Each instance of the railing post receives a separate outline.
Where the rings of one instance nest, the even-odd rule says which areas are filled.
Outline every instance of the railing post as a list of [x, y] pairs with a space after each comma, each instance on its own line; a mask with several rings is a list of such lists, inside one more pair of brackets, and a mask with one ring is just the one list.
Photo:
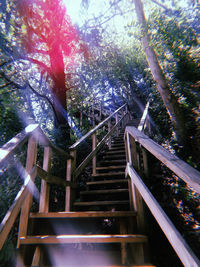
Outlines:
[[[67, 160], [66, 179], [68, 181], [72, 181], [73, 183], [73, 171], [75, 170], [76, 166], [76, 150], [72, 150], [71, 149], [70, 154], [72, 157], [72, 158]], [[67, 188], [66, 186], [66, 190], [65, 205], [65, 211], [69, 211], [71, 210], [72, 202], [74, 198], [74, 190], [72, 189], [68, 186]]]
[[[145, 231], [144, 214], [143, 205], [143, 201], [141, 196], [138, 191], [136, 187], [131, 183], [131, 187], [132, 195], [133, 206], [134, 210], [138, 212], [137, 219], [138, 230], [142, 232], [141, 233]], [[128, 132], [127, 131], [127, 135], [128, 153], [128, 158], [129, 164], [134, 166], [134, 168], [138, 171], [140, 171], [140, 166], [139, 155], [137, 151], [137, 148], [135, 140], [130, 136]]]
[[[92, 150], [93, 152], [96, 148], [97, 143], [96, 132], [92, 135]], [[92, 175], [96, 175], [96, 156], [94, 156], [92, 160]]]
[[[21, 212], [19, 226], [18, 238], [18, 242], [17, 246], [19, 249], [20, 243], [20, 237], [25, 236], [27, 235], [28, 225], [28, 220], [30, 207], [32, 203], [32, 195], [33, 194], [29, 193], [22, 207]], [[29, 174], [33, 167], [36, 162], [37, 152], [37, 142], [34, 136], [31, 136], [29, 139], [28, 143], [28, 147], [26, 163], [26, 172]], [[33, 189], [34, 188], [30, 188], [31, 192]], [[33, 183], [34, 185], [34, 180]]]
[[[115, 116], [116, 124], [117, 124], [119, 120], [118, 114], [117, 112]], [[117, 137], [119, 136], [119, 126], [116, 127]]]
[[[112, 131], [111, 130], [111, 118], [108, 122], [108, 132]], [[111, 148], [111, 136], [109, 136], [108, 142], [108, 146], [110, 150]]]
[[[40, 201], [39, 212], [43, 212], [47, 213], [49, 209], [49, 201], [50, 185], [44, 180], [41, 181], [41, 186]], [[49, 173], [51, 168], [51, 156], [52, 152], [50, 147], [45, 147], [44, 150], [43, 167], [43, 169]]]
[[[39, 212], [43, 212], [47, 213], [49, 210], [49, 203], [50, 185], [44, 180], [42, 180], [41, 183], [40, 203], [39, 206]], [[50, 147], [49, 146], [44, 148], [43, 167], [43, 169], [49, 173], [51, 168], [51, 159], [52, 151]], [[41, 256], [42, 250], [41, 252], [41, 247], [37, 246], [35, 250], [31, 266], [40, 266]]]

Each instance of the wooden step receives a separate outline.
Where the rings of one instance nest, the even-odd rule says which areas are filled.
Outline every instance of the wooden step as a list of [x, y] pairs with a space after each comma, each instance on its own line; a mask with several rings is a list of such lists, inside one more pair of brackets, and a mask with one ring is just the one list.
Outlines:
[[106, 156], [108, 153], [109, 155], [112, 154], [110, 155], [115, 154], [125, 154], [125, 150], [116, 150], [114, 151], [110, 150], [106, 152]]
[[120, 154], [114, 153], [116, 154], [108, 155], [103, 156], [103, 160], [109, 160], [122, 159], [126, 159], [126, 157], [125, 152], [123, 155], [122, 153]]
[[105, 178], [120, 177], [125, 177], [125, 172], [111, 172], [107, 173], [100, 173], [90, 176], [96, 179], [99, 178]]
[[114, 200], [116, 201], [89, 201], [85, 202], [87, 201], [81, 202], [75, 202], [72, 204], [76, 207], [80, 207], [93, 206], [108, 206], [121, 205], [125, 205], [129, 204], [129, 201], [127, 200], [122, 200], [118, 201]]
[[99, 164], [104, 165], [112, 165], [110, 166], [118, 164], [119, 165], [126, 165], [126, 160], [124, 159], [120, 160], [122, 159], [117, 159], [113, 160], [103, 160], [100, 162], [99, 163]]
[[111, 171], [119, 169], [121, 169], [119, 170], [124, 169], [125, 171], [126, 165], [124, 165], [118, 166], [120, 165], [116, 166], [111, 166], [97, 167], [96, 168], [97, 171]]
[[108, 180], [98, 181], [86, 182], [87, 185], [100, 185], [105, 184], [103, 185], [107, 184], [111, 184], [124, 183], [128, 183], [128, 180], [126, 179], [116, 179], [112, 180]]
[[112, 144], [111, 147], [110, 151], [111, 150], [118, 150], [125, 149], [125, 145], [120, 145], [122, 144], [118, 145], [120, 144]]
[[133, 235], [127, 234], [129, 235], [45, 235], [39, 236], [41, 235], [35, 236], [31, 236], [21, 237], [20, 240], [20, 244], [62, 244], [83, 243], [144, 243], [148, 241], [147, 236], [143, 235]]
[[39, 213], [30, 213], [30, 218], [71, 218], [102, 218], [121, 217], [131, 217], [136, 216], [137, 213], [133, 211], [87, 211], [83, 212], [57, 212]]
[[127, 193], [130, 191], [127, 189], [108, 189], [106, 190], [98, 190], [82, 191], [79, 193], [82, 195], [91, 195], [106, 194], [116, 194]]

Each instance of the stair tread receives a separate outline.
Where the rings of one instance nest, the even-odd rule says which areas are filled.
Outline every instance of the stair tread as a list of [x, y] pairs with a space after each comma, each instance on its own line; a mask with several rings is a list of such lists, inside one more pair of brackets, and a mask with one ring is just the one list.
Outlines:
[[76, 206], [95, 206], [100, 205], [98, 206], [105, 205], [118, 205], [129, 204], [129, 201], [127, 200], [122, 200], [118, 201], [116, 200], [114, 201], [88, 201], [74, 202], [73, 205]]
[[98, 190], [82, 191], [80, 193], [81, 195], [85, 195], [98, 194], [106, 194], [111, 193], [109, 194], [118, 193], [122, 193], [126, 192], [125, 193], [129, 192], [128, 189], [107, 189], [103, 190]]
[[108, 166], [100, 167], [96, 167], [96, 170], [107, 170], [120, 169], [124, 168], [125, 170], [126, 166], [127, 165], [123, 165], [119, 166], [120, 165], [116, 166], [114, 165], [112, 166]]
[[115, 179], [113, 180], [106, 180], [98, 181], [86, 182], [87, 185], [92, 185], [105, 184], [120, 183], [126, 183], [129, 181], [126, 179]]
[[110, 151], [110, 150], [105, 153], [111, 155], [113, 154], [120, 153], [125, 153], [125, 148], [124, 150], [120, 150]]
[[125, 172], [111, 172], [107, 173], [99, 173], [91, 176], [94, 177], [103, 177], [106, 176], [104, 177], [110, 176], [108, 177], [113, 176], [120, 176], [125, 175]]
[[39, 213], [30, 213], [30, 218], [76, 218], [101, 217], [128, 217], [135, 216], [136, 214], [136, 212], [132, 211], [83, 211], [79, 212], [57, 212]]
[[42, 235], [32, 236], [20, 237], [20, 243], [23, 244], [55, 244], [60, 243], [58, 244], [77, 243], [140, 243], [147, 242], [147, 236], [143, 235], [129, 234], [125, 235]]

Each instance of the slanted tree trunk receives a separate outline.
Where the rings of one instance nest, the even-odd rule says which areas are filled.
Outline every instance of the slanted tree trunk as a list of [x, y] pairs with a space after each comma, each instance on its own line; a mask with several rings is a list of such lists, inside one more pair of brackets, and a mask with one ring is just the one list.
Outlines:
[[134, 0], [136, 11], [137, 17], [142, 29], [142, 35], [143, 33], [142, 42], [143, 46], [149, 66], [150, 68], [158, 90], [166, 108], [171, 120], [174, 127], [174, 131], [179, 144], [185, 146], [187, 143], [187, 136], [188, 138], [187, 130], [185, 126], [183, 113], [177, 100], [175, 96], [171, 90], [167, 82], [161, 67], [159, 63], [155, 52], [150, 44], [150, 38], [147, 32], [146, 21], [142, 1], [140, 0]]

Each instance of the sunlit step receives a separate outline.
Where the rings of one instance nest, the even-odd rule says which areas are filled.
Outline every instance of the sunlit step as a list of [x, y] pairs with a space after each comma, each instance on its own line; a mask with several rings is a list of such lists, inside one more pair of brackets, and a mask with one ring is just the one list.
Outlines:
[[144, 243], [148, 241], [147, 236], [143, 235], [43, 235], [41, 236], [31, 236], [21, 237], [20, 240], [20, 244], [24, 245], [25, 244], [57, 244], [88, 243]]

